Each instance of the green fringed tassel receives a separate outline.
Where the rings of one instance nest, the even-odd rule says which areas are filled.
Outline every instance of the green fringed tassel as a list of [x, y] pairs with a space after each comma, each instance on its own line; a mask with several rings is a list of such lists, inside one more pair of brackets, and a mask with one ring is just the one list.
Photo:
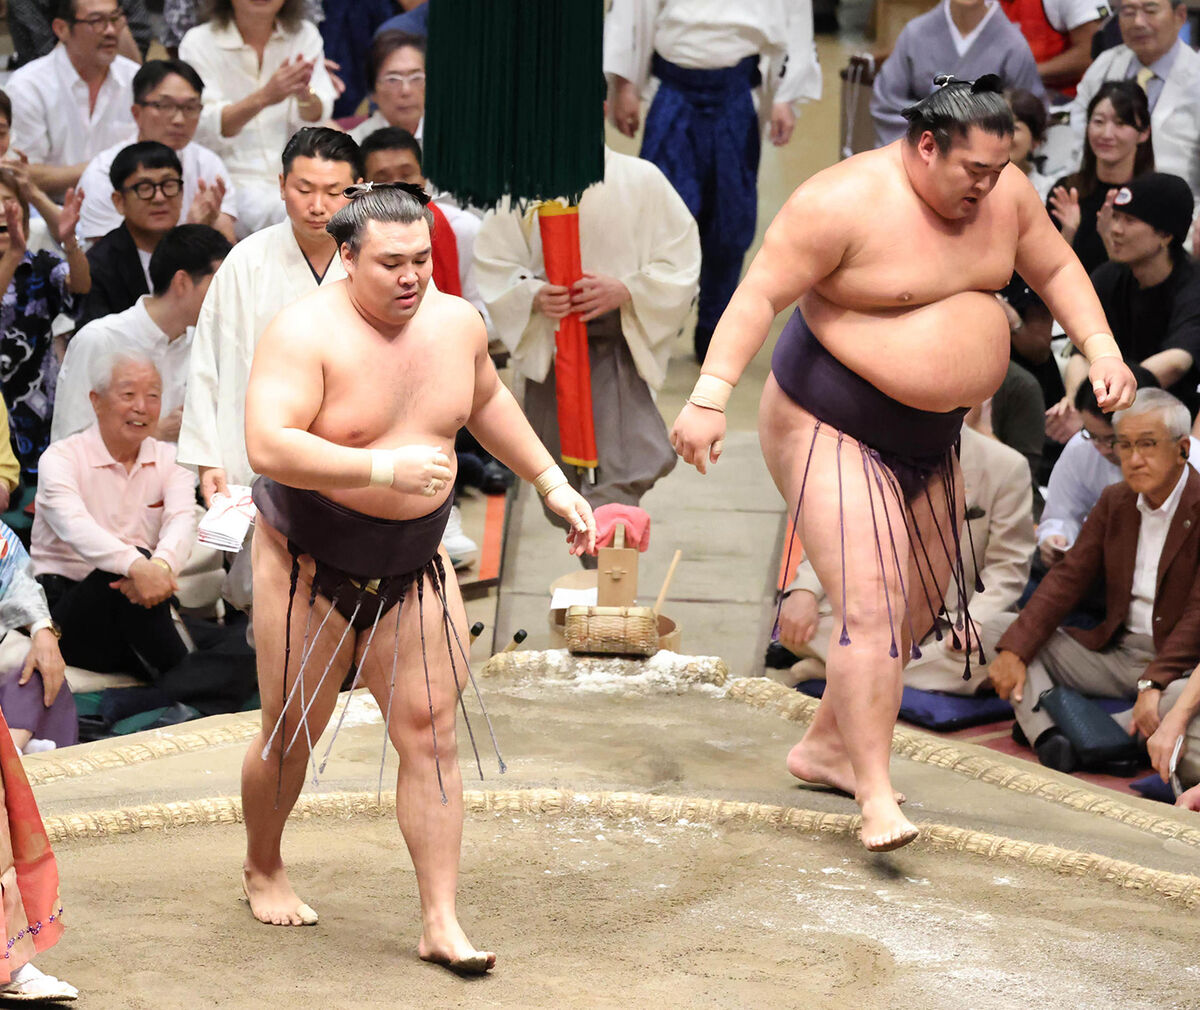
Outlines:
[[520, 202], [565, 197], [573, 204], [588, 186], [604, 178], [602, 43], [603, 0], [435, 0], [430, 7], [427, 64], [428, 83], [424, 139], [424, 169], [431, 182], [463, 203], [487, 209], [507, 195]]

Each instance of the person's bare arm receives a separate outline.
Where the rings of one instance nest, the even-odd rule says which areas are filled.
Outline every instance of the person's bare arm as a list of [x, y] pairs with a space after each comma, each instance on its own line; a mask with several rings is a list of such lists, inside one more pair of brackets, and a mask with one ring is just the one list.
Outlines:
[[324, 336], [317, 336], [306, 308], [293, 306], [280, 313], [264, 332], [256, 350], [246, 394], [246, 442], [248, 459], [255, 472], [296, 488], [318, 490], [363, 488], [371, 485], [376, 452], [386, 452], [390, 458], [393, 488], [407, 493], [422, 494], [430, 481], [445, 483], [452, 479], [448, 458], [435, 446], [411, 445], [397, 449], [375, 450], [338, 445], [308, 431], [319, 412], [324, 398]]
[[1037, 68], [1044, 84], [1048, 87], [1055, 87], [1075, 80], [1085, 72], [1091, 64], [1092, 58], [1091, 50], [1093, 37], [1101, 26], [1103, 19], [1095, 19], [1069, 30], [1069, 46], [1062, 52], [1039, 64]]
[[1145, 358], [1140, 364], [1154, 375], [1162, 389], [1167, 389], [1183, 378], [1192, 367], [1193, 357], [1188, 351], [1178, 348], [1169, 348]]
[[1090, 361], [1089, 373], [1100, 406], [1107, 411], [1121, 409], [1132, 403], [1136, 387], [1132, 374], [1121, 359], [1103, 309], [1087, 274], [1073, 251], [1052, 223], [1034, 189], [1014, 166], [1010, 166], [1003, 181], [1017, 202], [1019, 232], [1015, 266], [1016, 270], [1043, 300], [1055, 319], [1059, 321], [1073, 342]]
[[48, 164], [30, 164], [29, 169], [30, 180], [36, 186], [52, 196], [61, 194], [77, 184], [87, 164], [86, 161], [72, 165], [63, 166]]

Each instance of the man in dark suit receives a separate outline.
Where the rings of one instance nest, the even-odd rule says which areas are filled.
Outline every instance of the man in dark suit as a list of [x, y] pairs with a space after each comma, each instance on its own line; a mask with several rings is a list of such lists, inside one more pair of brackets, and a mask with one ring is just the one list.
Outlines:
[[79, 322], [81, 326], [91, 320], [129, 309], [143, 295], [150, 293], [149, 260], [162, 237], [180, 222], [183, 184], [182, 166], [175, 152], [164, 144], [147, 141], [129, 145], [116, 155], [110, 169], [114, 205], [124, 218], [123, 224], [98, 240], [87, 253], [92, 276], [92, 286], [85, 301]]
[[[1200, 475], [1188, 465], [1190, 416], [1184, 404], [1160, 389], [1140, 389], [1133, 406], [1114, 415], [1115, 445], [1124, 480], [1105, 489], [1085, 522], [1074, 546], [1046, 576], [1021, 613], [986, 623], [984, 641], [1001, 632], [989, 673], [996, 692], [1012, 701], [1018, 723], [1045, 765], [1068, 772], [1078, 764], [1074, 749], [1046, 711], [1036, 708], [1040, 694], [1059, 683], [1089, 695], [1128, 699], [1133, 707], [1113, 717], [1132, 734], [1150, 737], [1157, 728], [1164, 688], [1196, 667], [1200, 650]], [[1062, 628], [1060, 623], [1083, 599], [1090, 587], [1102, 580], [1106, 605], [1104, 620], [1092, 629]]]

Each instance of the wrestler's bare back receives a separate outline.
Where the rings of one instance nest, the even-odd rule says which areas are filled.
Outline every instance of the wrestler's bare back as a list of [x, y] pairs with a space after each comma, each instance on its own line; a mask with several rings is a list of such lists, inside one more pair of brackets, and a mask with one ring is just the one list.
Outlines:
[[[394, 449], [413, 444], [438, 447], [449, 459], [451, 470], [456, 472], [455, 435], [472, 414], [478, 368], [491, 379], [496, 375], [486, 352], [486, 331], [477, 311], [462, 299], [427, 288], [417, 311], [400, 332], [387, 337], [369, 323], [351, 303], [347, 280], [322, 288], [289, 307], [273, 324], [285, 327], [297, 367], [320, 369], [324, 381], [320, 408], [308, 428], [311, 433], [336, 444], [357, 448]], [[325, 490], [321, 494], [356, 511], [385, 518], [407, 519], [433, 512], [454, 489], [451, 481], [440, 495], [433, 498], [376, 488]]]
[[1001, 382], [1009, 360], [1009, 329], [1002, 309], [994, 296], [1012, 277], [1022, 231], [1020, 204], [1029, 200], [1034, 190], [1013, 165], [1001, 170], [994, 187], [963, 220], [948, 220], [931, 209], [907, 180], [898, 143], [848, 159], [806, 181], [789, 200], [801, 209], [796, 221], [814, 220], [808, 208], [821, 207], [820, 231], [833, 240], [837, 255], [798, 302], [811, 329], [838, 359], [892, 397], [917, 408], [942, 411], [978, 403], [992, 394]]

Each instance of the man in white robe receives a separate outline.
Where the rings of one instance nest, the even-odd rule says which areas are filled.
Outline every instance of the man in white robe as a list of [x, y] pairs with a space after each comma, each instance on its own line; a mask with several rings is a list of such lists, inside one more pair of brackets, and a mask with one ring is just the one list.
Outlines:
[[[250, 485], [256, 476], [247, 459], [244, 430], [244, 399], [255, 348], [262, 331], [282, 308], [318, 288], [346, 277], [334, 241], [325, 230], [326, 223], [347, 200], [341, 192], [362, 177], [358, 147], [346, 133], [312, 126], [298, 131], [285, 149], [280, 185], [289, 220], [256, 233], [238, 243], [214, 277], [203, 304], [195, 331], [178, 450], [178, 462], [199, 471], [201, 493], [206, 504], [230, 485]], [[232, 604], [243, 607], [249, 602], [249, 551], [238, 553], [225, 594]]]
[[675, 458], [653, 397], [664, 381], [672, 343], [682, 331], [695, 298], [700, 267], [699, 233], [691, 213], [663, 174], [650, 162], [605, 150], [605, 180], [585, 190], [578, 208], [583, 278], [570, 289], [547, 283], [537, 216], [502, 208], [487, 215], [474, 245], [476, 280], [489, 310], [496, 334], [510, 350], [516, 371], [525, 381], [524, 409], [533, 427], [557, 461], [561, 463], [554, 375], [555, 337], [560, 318], [575, 310], [587, 322], [597, 449], [600, 462], [596, 484], [585, 483], [576, 467], [564, 466], [569, 478], [593, 507], [612, 502], [635, 505], [654, 483], [673, 469]]

